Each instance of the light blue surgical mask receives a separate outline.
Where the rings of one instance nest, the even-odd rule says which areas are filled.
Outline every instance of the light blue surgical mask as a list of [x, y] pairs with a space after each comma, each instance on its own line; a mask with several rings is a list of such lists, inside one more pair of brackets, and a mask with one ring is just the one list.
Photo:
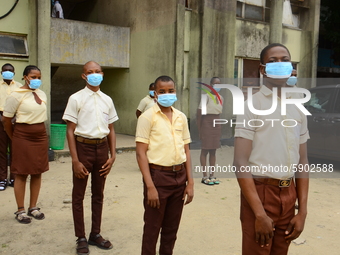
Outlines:
[[99, 86], [101, 83], [103, 79], [103, 75], [98, 73], [95, 73], [87, 75], [87, 80], [88, 84], [90, 84], [92, 86]]
[[271, 63], [267, 63], [265, 66], [265, 72], [267, 77], [269, 78], [278, 79], [282, 79], [289, 78], [291, 75], [293, 68], [291, 62], [273, 62]]
[[297, 81], [297, 77], [296, 76], [292, 76], [290, 77], [289, 77], [286, 83], [287, 85], [292, 86], [296, 85]]
[[215, 87], [213, 88], [217, 91], [215, 92], [220, 92], [221, 88], [215, 88]]
[[14, 76], [14, 73], [10, 71], [4, 71], [3, 73], [2, 71], [2, 76], [4, 80], [12, 80]]
[[154, 90], [150, 90], [149, 93], [150, 96], [153, 97], [154, 97]]
[[166, 93], [168, 94], [162, 94], [158, 95], [158, 96], [157, 100], [160, 105], [164, 107], [169, 107], [173, 105], [173, 103], [177, 101], [177, 99], [176, 94], [170, 93]]
[[33, 79], [28, 81], [30, 81], [30, 82], [28, 86], [32, 89], [38, 89], [40, 87], [42, 83], [40, 79]]

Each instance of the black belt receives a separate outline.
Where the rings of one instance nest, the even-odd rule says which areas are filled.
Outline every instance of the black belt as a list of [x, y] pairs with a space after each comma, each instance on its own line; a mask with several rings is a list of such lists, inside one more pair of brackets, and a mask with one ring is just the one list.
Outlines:
[[259, 176], [253, 176], [253, 179], [256, 181], [260, 182], [264, 184], [267, 184], [280, 187], [289, 187], [291, 185], [292, 181], [293, 178], [281, 179], [268, 178]]
[[164, 166], [153, 164], [149, 164], [150, 168], [158, 170], [163, 170], [172, 171], [176, 172], [174, 171], [179, 171], [183, 169], [184, 167], [184, 163], [182, 163], [182, 164], [170, 166]]
[[80, 136], [76, 136], [76, 140], [79, 142], [87, 144], [100, 144], [107, 141], [107, 137], [105, 137], [101, 139], [93, 139], [85, 138]]

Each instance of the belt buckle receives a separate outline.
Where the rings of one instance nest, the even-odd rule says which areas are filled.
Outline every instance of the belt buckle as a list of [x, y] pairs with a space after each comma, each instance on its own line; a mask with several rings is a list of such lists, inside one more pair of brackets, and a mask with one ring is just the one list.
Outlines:
[[176, 166], [182, 165], [180, 164], [178, 165], [173, 165], [172, 167], [172, 171], [175, 172], [182, 170], [181, 169], [177, 170], [175, 170]]
[[281, 188], [285, 187], [289, 187], [291, 184], [291, 179], [280, 179], [279, 182], [279, 187]]

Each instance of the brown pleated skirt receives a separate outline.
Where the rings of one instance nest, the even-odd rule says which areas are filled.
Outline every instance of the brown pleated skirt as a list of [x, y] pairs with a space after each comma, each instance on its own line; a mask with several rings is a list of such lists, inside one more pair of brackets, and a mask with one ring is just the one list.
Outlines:
[[43, 123], [34, 124], [16, 123], [14, 127], [13, 135], [12, 140], [12, 157], [11, 172], [15, 174], [29, 175], [39, 174], [44, 172], [49, 169], [48, 160], [48, 139], [46, 131], [45, 124]]
[[221, 140], [221, 125], [216, 125], [214, 128], [213, 123], [214, 119], [220, 119], [220, 115], [218, 114], [209, 114], [205, 115], [201, 115], [201, 149], [216, 149], [221, 147], [220, 138]]

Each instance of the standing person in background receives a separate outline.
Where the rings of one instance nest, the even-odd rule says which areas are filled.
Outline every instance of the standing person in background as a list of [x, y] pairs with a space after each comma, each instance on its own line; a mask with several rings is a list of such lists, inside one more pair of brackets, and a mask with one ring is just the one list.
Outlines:
[[[201, 141], [201, 148], [200, 161], [203, 177], [201, 181], [203, 184], [210, 185], [219, 184], [220, 182], [214, 175], [214, 171], [209, 166], [215, 167], [216, 161], [216, 149], [221, 148], [220, 138], [221, 140], [221, 125], [216, 125], [214, 128], [214, 119], [220, 119], [220, 114], [222, 113], [223, 103], [223, 97], [219, 94], [219, 98], [212, 92], [212, 96], [214, 100], [209, 96], [207, 96], [207, 101], [206, 105], [207, 113], [206, 115], [202, 115], [201, 111], [202, 105], [202, 101], [198, 109], [196, 118], [199, 134]], [[221, 80], [217, 77], [213, 77], [210, 82], [210, 84], [215, 90], [218, 94], [221, 88], [214, 88], [215, 84], [221, 84]], [[209, 153], [209, 163], [207, 163], [207, 156]], [[219, 101], [220, 97], [221, 101]]]
[[[287, 87], [290, 87], [297, 88], [297, 71], [294, 69], [293, 68], [291, 75], [288, 79], [286, 83]], [[304, 94], [303, 93], [299, 93], [289, 92], [291, 93], [287, 93], [287, 98], [304, 98]]]
[[[103, 73], [100, 65], [92, 60], [84, 64], [82, 77], [86, 82], [86, 87], [70, 96], [62, 119], [67, 122], [67, 138], [72, 161], [73, 179], [72, 202], [72, 207], [75, 235], [78, 238], [76, 250], [78, 255], [84, 255], [89, 254], [88, 244], [97, 246], [102, 249], [112, 249], [113, 246], [109, 240], [106, 240], [100, 235], [104, 194], [104, 190], [106, 178], [110, 172], [116, 157], [116, 139], [113, 122], [117, 121], [118, 117], [112, 99], [100, 90], [100, 85], [103, 79]], [[85, 231], [83, 202], [88, 179], [91, 172], [91, 189], [92, 195], [91, 199], [92, 219], [91, 233], [87, 242]], [[109, 159], [109, 150], [111, 156]]]
[[193, 186], [194, 184], [191, 172], [191, 160], [189, 146], [191, 140], [186, 116], [178, 110], [172, 107], [173, 103], [177, 100], [174, 81], [168, 76], [159, 76], [155, 82], [155, 95], [157, 103], [138, 118], [136, 133], [136, 154], [139, 167], [142, 173], [144, 186], [144, 225], [141, 255], [156, 255], [156, 244], [160, 234], [160, 243], [159, 254], [169, 255], [173, 254], [173, 250], [175, 243], [184, 204], [190, 203], [193, 198]]
[[15, 177], [11, 170], [10, 172], [10, 176], [9, 180], [7, 179], [8, 175], [8, 166], [10, 165], [10, 161], [11, 157], [8, 157], [8, 148], [11, 154], [11, 140], [8, 136], [1, 121], [4, 108], [5, 102], [9, 94], [13, 91], [19, 89], [22, 85], [21, 83], [17, 82], [13, 79], [15, 74], [14, 66], [9, 63], [7, 63], [2, 66], [1, 73], [3, 79], [0, 82], [0, 191], [5, 190], [7, 185], [14, 187], [14, 181]]
[[59, 1], [55, 1], [52, 11], [52, 17], [55, 18], [59, 18], [64, 19], [64, 16], [62, 7]]
[[[17, 204], [18, 210], [15, 214], [18, 222], [26, 224], [32, 222], [30, 216], [40, 221], [45, 218], [44, 213], [40, 212], [40, 208], [36, 207], [41, 185], [41, 174], [49, 169], [48, 160], [48, 139], [44, 122], [47, 120], [47, 99], [45, 93], [38, 88], [41, 86], [41, 72], [39, 68], [30, 64], [24, 69], [23, 76], [25, 85], [10, 94], [7, 98], [4, 109], [3, 116], [3, 123], [6, 131], [9, 137], [12, 141], [12, 155], [11, 170], [15, 175], [15, 180], [14, 191]], [[25, 209], [24, 203], [26, 182], [29, 174], [30, 176], [30, 201], [27, 215]], [[16, 122], [14, 126], [12, 120], [16, 115]]]
[[149, 86], [149, 95], [145, 96], [140, 102], [137, 108], [136, 113], [137, 118], [144, 112], [148, 109], [152, 107], [155, 103], [154, 90], [155, 90], [154, 83], [151, 83]]

